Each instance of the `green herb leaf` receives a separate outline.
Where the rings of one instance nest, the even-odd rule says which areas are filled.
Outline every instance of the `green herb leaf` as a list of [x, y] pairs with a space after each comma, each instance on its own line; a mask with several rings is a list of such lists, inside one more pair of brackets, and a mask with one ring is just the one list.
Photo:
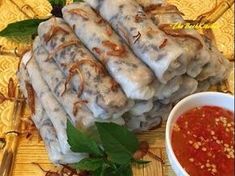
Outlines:
[[80, 170], [90, 171], [94, 171], [102, 167], [102, 166], [104, 162], [104, 160], [100, 158], [87, 158], [83, 159], [78, 163], [74, 165], [75, 167], [76, 168]]
[[9, 37], [26, 36], [36, 34], [37, 32], [38, 25], [42, 22], [46, 20], [44, 19], [27, 19], [29, 20], [18, 21], [20, 22], [15, 22], [10, 24], [4, 29], [0, 32], [0, 36]]
[[137, 149], [139, 144], [137, 139], [135, 135], [132, 133], [126, 128], [113, 123], [104, 123], [96, 122], [96, 124], [100, 137], [102, 143], [105, 151], [107, 154], [109, 159], [114, 162], [120, 164], [126, 164], [131, 162], [132, 156]]
[[62, 7], [66, 5], [66, 0], [49, 0], [50, 4], [53, 6], [57, 5], [62, 6]]
[[141, 164], [147, 164], [151, 162], [152, 161], [139, 160], [133, 160], [134, 163]]
[[124, 165], [120, 165], [116, 164], [108, 167], [104, 170], [104, 174], [102, 175], [107, 176], [132, 176], [132, 171], [131, 166], [130, 164]]
[[122, 168], [120, 168], [119, 175], [120, 176], [132, 176], [133, 175], [131, 165], [128, 165]]
[[82, 0], [73, 0], [73, 2], [85, 2]]
[[72, 152], [83, 152], [91, 154], [93, 154], [96, 156], [101, 156], [103, 155], [99, 147], [94, 140], [93, 140], [83, 133], [79, 131], [79, 130], [75, 128], [69, 120], [67, 120], [67, 127], [68, 143], [70, 144]]

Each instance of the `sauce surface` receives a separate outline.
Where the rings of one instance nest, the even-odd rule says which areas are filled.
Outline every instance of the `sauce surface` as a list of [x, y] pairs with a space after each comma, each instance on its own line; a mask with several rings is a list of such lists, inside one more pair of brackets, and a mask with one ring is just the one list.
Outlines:
[[198, 107], [188, 111], [179, 117], [174, 125], [172, 133], [172, 144], [173, 150], [178, 160], [185, 169], [190, 176], [233, 176], [234, 174], [234, 113], [222, 108], [213, 106], [205, 106], [201, 107]]

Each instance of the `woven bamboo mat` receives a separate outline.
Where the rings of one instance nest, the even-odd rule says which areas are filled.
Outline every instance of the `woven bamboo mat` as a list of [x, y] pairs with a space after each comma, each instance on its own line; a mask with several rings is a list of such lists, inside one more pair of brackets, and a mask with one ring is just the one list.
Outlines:
[[[33, 162], [40, 163], [43, 168], [53, 170], [58, 169], [49, 162], [43, 143], [39, 141], [37, 132], [35, 132], [34, 136], [30, 141], [21, 136], [13, 174], [15, 176], [41, 176], [45, 174], [36, 166], [31, 163]], [[173, 176], [174, 174], [170, 166], [166, 156], [164, 137], [165, 129], [165, 124], [163, 124], [161, 128], [139, 135], [139, 140], [146, 140], [150, 143], [151, 151], [162, 158], [165, 163], [164, 165], [148, 156], [144, 159], [152, 161], [147, 167], [133, 167], [134, 176]], [[40, 16], [46, 16], [50, 11], [50, 6], [46, 0], [39, 0], [35, 1], [31, 0], [14, 0], [18, 4], [19, 8], [12, 2], [13, 0], [0, 0], [0, 31], [9, 23], [28, 18], [33, 16], [34, 13]], [[233, 57], [234, 45], [233, 41], [234, 35], [234, 25], [233, 21], [234, 15], [233, 16], [234, 9], [232, 8], [225, 13], [222, 18], [217, 21], [218, 28], [214, 30], [219, 49], [224, 52], [225, 56], [229, 57]], [[195, 19], [198, 15], [213, 8], [215, 0], [167, 0], [171, 3], [177, 6], [181, 11], [185, 13], [187, 19]], [[15, 77], [15, 71], [16, 73], [18, 58], [11, 56], [6, 56], [0, 55], [0, 92], [5, 93], [9, 77]], [[0, 137], [2, 133], [8, 130], [10, 116], [12, 112], [13, 104], [8, 102], [7, 102], [0, 105]], [[29, 43], [21, 43], [19, 42], [26, 39], [21, 38], [7, 39], [0, 36], [0, 45], [7, 49], [12, 49], [16, 47], [23, 48], [31, 44]], [[23, 13], [18, 9], [22, 6], [27, 13]], [[24, 5], [27, 4], [33, 8], [31, 9]]]

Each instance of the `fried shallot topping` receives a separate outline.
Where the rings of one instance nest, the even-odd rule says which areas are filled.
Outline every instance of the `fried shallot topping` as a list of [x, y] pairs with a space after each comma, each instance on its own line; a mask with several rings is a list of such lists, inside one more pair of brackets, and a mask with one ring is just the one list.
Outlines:
[[141, 35], [141, 34], [138, 30], [138, 33], [134, 36], [132, 37], [136, 40], [134, 40], [134, 44], [140, 39]]
[[98, 54], [99, 55], [101, 55], [101, 50], [99, 48], [95, 47], [91, 49], [93, 50], [92, 51]]
[[96, 18], [95, 23], [100, 24], [104, 23], [104, 19], [101, 17], [97, 17], [97, 20]]
[[49, 31], [45, 34], [44, 35], [44, 39], [47, 44], [52, 38], [54, 36], [59, 33], [62, 33], [69, 34], [70, 31], [67, 30], [61, 27], [56, 24], [54, 25], [53, 25]]
[[167, 43], [168, 40], [166, 38], [161, 45], [158, 47], [161, 49], [165, 47]]
[[28, 104], [32, 114], [35, 114], [35, 92], [32, 86], [29, 82], [25, 81], [26, 91], [27, 89], [28, 100]]
[[67, 86], [68, 84], [75, 75], [78, 74], [80, 79], [80, 87], [78, 93], [78, 97], [80, 97], [84, 89], [84, 80], [81, 70], [80, 72], [80, 67], [85, 64], [87, 64], [94, 68], [97, 73], [102, 76], [103, 76], [107, 73], [106, 72], [102, 64], [100, 64], [100, 63], [90, 59], [85, 59], [78, 61], [73, 64], [69, 70], [69, 75], [67, 79], [66, 78], [65, 87], [64, 93], [67, 89]]
[[62, 96], [67, 90], [67, 86], [68, 84], [75, 75], [78, 74], [80, 81], [80, 85], [79, 90], [77, 94], [78, 97], [80, 97], [84, 89], [84, 79], [82, 74], [79, 68], [75, 69], [74, 67], [72, 70], [72, 67], [69, 71], [69, 74], [66, 80], [65, 84], [65, 88], [63, 94], [62, 92]]
[[89, 18], [86, 11], [82, 9], [78, 9], [80, 8], [76, 9], [72, 9], [68, 11], [69, 13], [74, 14], [81, 16], [84, 20], [89, 20]]
[[195, 40], [198, 44], [198, 47], [196, 48], [200, 49], [204, 46], [203, 45], [199, 39], [198, 38], [184, 32], [184, 30], [180, 29], [172, 29], [172, 27], [168, 24], [161, 24], [163, 25], [159, 25], [159, 29], [163, 31], [165, 34], [173, 36], [173, 37], [188, 38]]
[[98, 56], [99, 54], [100, 60], [104, 65], [106, 65], [107, 59], [108, 59], [104, 52], [102, 52], [100, 48], [96, 47], [92, 48], [92, 51], [96, 53]]
[[104, 25], [106, 29], [105, 29], [108, 36], [111, 36], [113, 33], [113, 31], [109, 24], [108, 25], [102, 17], [100, 17], [100, 15], [96, 12], [97, 15], [94, 21], [95, 21], [95, 23], [99, 24], [97, 25], [102, 25], [103, 26]]
[[80, 100], [76, 102], [75, 101], [73, 108], [73, 114], [75, 117], [78, 111], [80, 107], [81, 109], [81, 106], [88, 103], [88, 101], [86, 100]]
[[106, 32], [108, 36], [110, 36], [114, 33], [113, 32], [112, 28], [108, 25], [106, 25]]
[[102, 41], [102, 45], [106, 47], [111, 49], [111, 51], [107, 51], [106, 54], [112, 56], [118, 56], [123, 57], [126, 52], [125, 47], [123, 45], [119, 46], [116, 44], [108, 40], [104, 40], [106, 41]]
[[53, 58], [53, 56], [61, 50], [72, 45], [78, 45], [79, 43], [79, 41], [77, 40], [72, 40], [67, 42], [66, 42], [60, 45], [53, 50], [52, 53], [49, 54], [47, 60], [45, 61], [48, 61]]
[[147, 13], [151, 13], [155, 15], [161, 14], [165, 14], [174, 13], [184, 16], [185, 15], [181, 12], [179, 10], [176, 6], [168, 4], [163, 6], [160, 4], [151, 4], [153, 5], [149, 5], [149, 6], [144, 8], [144, 11]]

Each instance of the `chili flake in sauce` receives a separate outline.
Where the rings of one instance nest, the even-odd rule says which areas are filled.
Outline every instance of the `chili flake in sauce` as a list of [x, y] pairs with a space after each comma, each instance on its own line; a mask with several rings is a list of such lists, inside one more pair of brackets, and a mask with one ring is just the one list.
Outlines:
[[185, 169], [190, 176], [212, 176], [216, 175], [221, 176], [233, 176], [234, 174], [234, 113], [225, 109], [219, 107], [211, 106], [204, 106], [202, 107], [198, 107], [188, 111], [179, 117], [176, 122], [173, 128], [172, 137], [172, 144], [173, 150], [178, 160]]

